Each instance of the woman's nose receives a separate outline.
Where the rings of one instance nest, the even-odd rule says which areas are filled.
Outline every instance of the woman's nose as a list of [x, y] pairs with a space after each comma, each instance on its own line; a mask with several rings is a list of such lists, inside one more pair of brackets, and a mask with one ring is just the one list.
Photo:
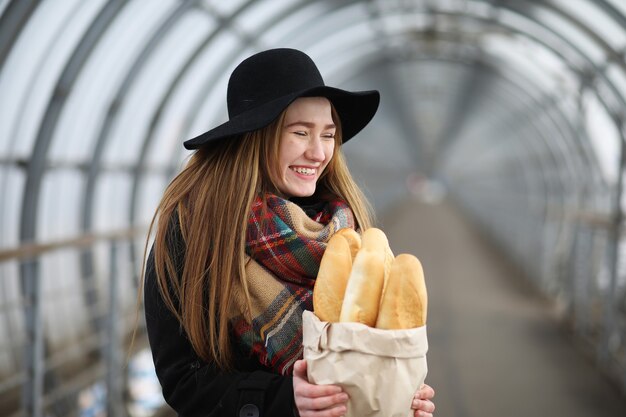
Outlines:
[[316, 138], [311, 141], [307, 150], [307, 154], [306, 155], [308, 159], [315, 161], [320, 161], [318, 162], [324, 161], [326, 156], [322, 142], [320, 138]]

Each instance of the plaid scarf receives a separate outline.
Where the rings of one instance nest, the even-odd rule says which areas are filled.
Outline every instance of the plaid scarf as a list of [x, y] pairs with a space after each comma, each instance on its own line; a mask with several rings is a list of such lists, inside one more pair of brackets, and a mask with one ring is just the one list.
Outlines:
[[[274, 195], [266, 194], [266, 206], [259, 196], [253, 203], [248, 223], [246, 243], [247, 262], [246, 267], [246, 280], [252, 303], [252, 323], [240, 313], [234, 313], [231, 322], [238, 345], [251, 355], [257, 357], [260, 363], [280, 374], [292, 375], [294, 362], [302, 356], [302, 311], [312, 309], [312, 293], [320, 262], [328, 240], [337, 230], [347, 227], [355, 228], [353, 213], [344, 201], [338, 200], [322, 203], [314, 210], [307, 210], [308, 215], [299, 205]], [[234, 296], [235, 304], [239, 312], [245, 311], [245, 299], [242, 288], [236, 288]]]

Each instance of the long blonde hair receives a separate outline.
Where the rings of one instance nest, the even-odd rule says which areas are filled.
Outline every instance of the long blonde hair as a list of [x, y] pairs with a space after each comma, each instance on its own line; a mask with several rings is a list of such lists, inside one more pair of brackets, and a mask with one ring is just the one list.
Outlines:
[[[255, 197], [276, 190], [271, 178], [276, 174], [275, 167], [278, 156], [279, 143], [285, 111], [273, 123], [263, 129], [205, 146], [194, 153], [182, 171], [174, 178], [166, 189], [150, 226], [149, 236], [155, 229], [154, 254], [155, 269], [159, 288], [166, 305], [181, 323], [196, 353], [207, 362], [211, 362], [221, 369], [231, 369], [232, 359], [228, 321], [231, 308], [234, 283], [238, 283], [243, 290], [248, 307], [251, 303], [245, 276], [245, 238], [250, 207]], [[333, 195], [346, 201], [353, 211], [358, 226], [364, 230], [372, 226], [371, 207], [350, 174], [340, 147], [341, 141], [340, 122], [335, 110], [331, 108], [333, 119], [337, 127], [334, 155], [318, 182], [316, 193]], [[184, 264], [180, 264], [180, 255], [171, 244], [173, 233], [181, 233], [185, 248]], [[179, 224], [180, 231], [172, 230], [173, 225]]]

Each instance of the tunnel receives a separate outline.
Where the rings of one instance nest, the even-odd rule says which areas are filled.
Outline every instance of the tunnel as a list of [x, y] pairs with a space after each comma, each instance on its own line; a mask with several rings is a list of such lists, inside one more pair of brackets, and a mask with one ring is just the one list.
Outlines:
[[393, 252], [410, 252], [422, 260], [429, 296], [429, 383], [435, 390], [436, 415], [452, 417], [581, 416], [626, 416], [626, 263], [623, 234], [626, 121], [626, 2], [620, 0], [221, 0], [3, 0], [0, 5], [0, 412], [4, 416], [172, 416], [155, 375], [142, 312], [141, 283], [150, 222], [165, 188], [192, 155], [181, 143], [229, 119], [225, 102], [229, 75], [240, 61], [258, 51], [282, 47], [303, 50], [315, 61], [327, 84], [351, 90], [380, 90], [381, 98], [378, 114], [364, 130], [342, 148], [351, 171], [375, 210], [378, 227], [386, 231]]

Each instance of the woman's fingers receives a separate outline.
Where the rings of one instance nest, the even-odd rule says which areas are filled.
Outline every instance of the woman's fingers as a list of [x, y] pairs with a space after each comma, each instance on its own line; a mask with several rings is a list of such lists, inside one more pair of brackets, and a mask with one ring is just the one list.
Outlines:
[[312, 410], [322, 410], [331, 408], [336, 406], [345, 404], [348, 400], [348, 395], [342, 392], [341, 393], [328, 396], [322, 396], [313, 398], [309, 397], [309, 398], [306, 397], [302, 398], [301, 405], [304, 408]]
[[306, 379], [307, 379], [307, 364], [305, 360], [298, 360], [294, 363], [294, 367], [293, 376], [296, 377]]
[[342, 412], [328, 415], [341, 415], [345, 413], [345, 406], [349, 397], [345, 392], [342, 392], [340, 387], [329, 385], [318, 386], [310, 384], [306, 384], [298, 387], [294, 391], [297, 407], [301, 410], [322, 410], [329, 411], [334, 408], [344, 407]]
[[319, 398], [339, 395], [342, 393], [342, 389], [338, 386], [332, 385], [318, 385], [310, 384], [307, 382], [297, 384], [294, 388], [294, 393], [299, 396], [310, 399], [315, 399]]
[[415, 410], [414, 417], [432, 417], [435, 409], [435, 404], [431, 400], [435, 396], [435, 392], [429, 385], [423, 384], [420, 388], [415, 394], [411, 406], [411, 408]]
[[429, 400], [422, 400], [414, 399], [412, 402], [411, 408], [416, 410], [421, 411], [432, 414], [435, 410], [435, 404]]
[[347, 402], [348, 397], [339, 386], [331, 385], [319, 385], [309, 384], [307, 379], [306, 362], [301, 359], [294, 364], [293, 382], [295, 403], [301, 417], [339, 417], [345, 414], [347, 410], [345, 403]]
[[435, 395], [435, 392], [433, 388], [426, 384], [422, 384], [422, 385], [419, 390], [415, 393], [414, 397], [415, 399], [428, 400], [432, 399]]

